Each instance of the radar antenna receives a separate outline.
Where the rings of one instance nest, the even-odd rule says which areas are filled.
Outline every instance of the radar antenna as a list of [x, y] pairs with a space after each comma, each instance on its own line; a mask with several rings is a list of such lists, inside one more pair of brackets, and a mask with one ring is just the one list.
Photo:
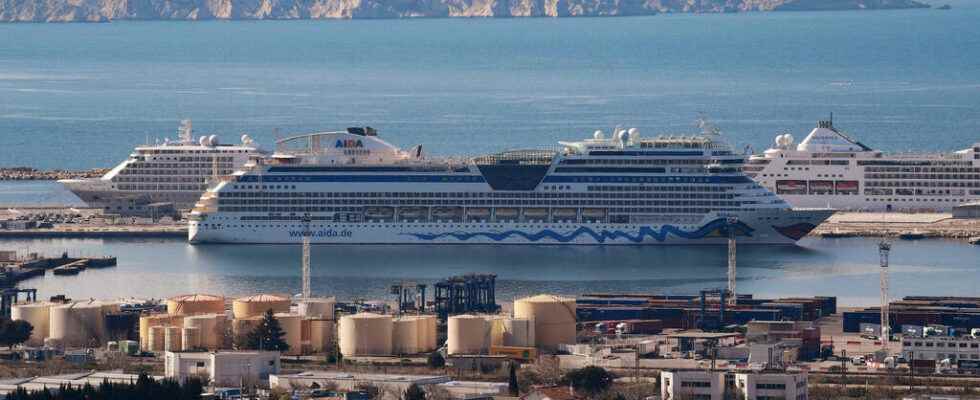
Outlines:
[[181, 120], [180, 125], [178, 129], [178, 135], [180, 142], [185, 143], [192, 143], [193, 141], [192, 123], [190, 119]]
[[696, 124], [699, 129], [701, 129], [703, 135], [708, 136], [716, 136], [720, 134], [720, 129], [715, 125], [708, 120], [704, 113], [701, 113], [697, 120]]

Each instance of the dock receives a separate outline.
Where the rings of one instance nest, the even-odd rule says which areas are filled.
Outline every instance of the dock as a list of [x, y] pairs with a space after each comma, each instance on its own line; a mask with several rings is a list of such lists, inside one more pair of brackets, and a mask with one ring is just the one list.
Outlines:
[[830, 238], [839, 237], [898, 237], [911, 233], [921, 234], [924, 238], [941, 238], [966, 240], [980, 236], [980, 219], [965, 219], [953, 218], [951, 213], [880, 213], [858, 212], [838, 212], [825, 222], [812, 231], [811, 235]]
[[94, 269], [112, 267], [117, 265], [117, 258], [112, 256], [102, 257], [69, 257], [65, 254], [60, 257], [40, 257], [11, 264], [1, 268], [0, 277], [0, 287], [10, 287], [21, 281], [43, 275], [50, 269], [54, 275], [73, 275], [90, 268]]

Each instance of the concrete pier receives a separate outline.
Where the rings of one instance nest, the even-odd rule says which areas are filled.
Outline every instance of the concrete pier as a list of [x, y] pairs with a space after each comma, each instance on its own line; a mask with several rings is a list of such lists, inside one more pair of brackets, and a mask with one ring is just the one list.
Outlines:
[[866, 237], [897, 236], [908, 233], [916, 233], [935, 238], [965, 239], [980, 236], [980, 219], [954, 219], [950, 213], [878, 213], [856, 212], [838, 212], [814, 230], [810, 235], [829, 237]]

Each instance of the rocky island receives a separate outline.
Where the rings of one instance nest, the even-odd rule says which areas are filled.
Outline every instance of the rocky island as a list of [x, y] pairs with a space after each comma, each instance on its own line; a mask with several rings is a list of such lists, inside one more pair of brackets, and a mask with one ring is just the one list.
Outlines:
[[397, 18], [442, 17], [545, 17], [653, 15], [663, 13], [721, 13], [769, 11], [850, 10], [925, 8], [930, 6], [914, 0], [627, 0], [0, 0], [0, 22], [106, 22], [114, 20], [218, 20], [309, 19]]

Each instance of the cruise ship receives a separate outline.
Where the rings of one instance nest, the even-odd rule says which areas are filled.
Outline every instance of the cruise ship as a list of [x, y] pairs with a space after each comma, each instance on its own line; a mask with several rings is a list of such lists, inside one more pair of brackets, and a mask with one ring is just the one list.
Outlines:
[[775, 146], [758, 155], [752, 155], [744, 167], [745, 173], [795, 207], [830, 207], [843, 210], [883, 211], [948, 211], [960, 204], [980, 200], [980, 143], [975, 143], [972, 147], [946, 154], [888, 154], [875, 150], [834, 128], [832, 120], [818, 122], [817, 126], [797, 145], [790, 134], [777, 135]]
[[250, 158], [263, 155], [249, 135], [242, 135], [242, 144], [234, 145], [221, 144], [215, 135], [201, 136], [198, 140], [194, 140], [191, 121], [183, 120], [178, 130], [178, 140], [149, 145], [137, 146], [132, 154], [124, 161], [99, 178], [59, 180], [59, 182], [90, 206], [101, 208], [107, 213], [128, 216], [150, 216], [157, 210], [162, 209], [174, 212], [191, 209], [210, 183], [217, 183], [217, 177], [229, 175], [244, 166]]
[[516, 150], [470, 158], [432, 158], [424, 156], [421, 145], [405, 151], [379, 138], [372, 128], [350, 128], [346, 131], [308, 134], [281, 139], [272, 155], [254, 160], [204, 193], [189, 217], [189, 241], [193, 243], [301, 243], [307, 238], [313, 243], [360, 244], [725, 244], [731, 232], [741, 244], [793, 244], [833, 213], [830, 209], [792, 209], [784, 201], [746, 176], [741, 169], [746, 157], [735, 153], [707, 123], [702, 134], [642, 139], [636, 129], [617, 129], [608, 137], [599, 130], [589, 140], [562, 142], [552, 150]]

